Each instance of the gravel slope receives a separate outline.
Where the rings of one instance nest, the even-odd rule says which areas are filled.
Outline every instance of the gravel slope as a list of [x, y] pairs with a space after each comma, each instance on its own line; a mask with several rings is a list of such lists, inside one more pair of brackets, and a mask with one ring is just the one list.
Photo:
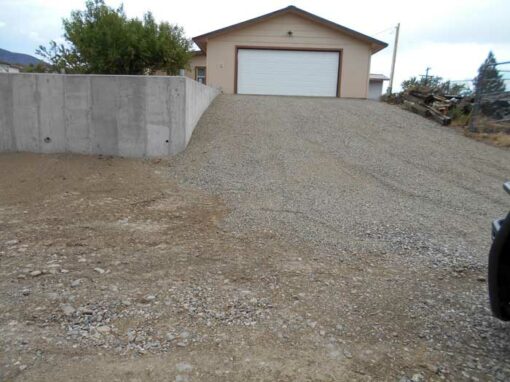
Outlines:
[[494, 217], [503, 215], [508, 209], [509, 201], [502, 191], [502, 183], [510, 177], [510, 152], [473, 141], [416, 115], [382, 103], [348, 100], [276, 97], [230, 96], [222, 95], [203, 118], [186, 152], [173, 162], [173, 173], [179, 179], [219, 195], [230, 202], [234, 210], [227, 221], [227, 228], [243, 232], [263, 227], [286, 235], [290, 240], [311, 243], [317, 251], [337, 254], [357, 252], [400, 253], [415, 257], [422, 256], [424, 261], [468, 264], [484, 267], [490, 239], [489, 224]]

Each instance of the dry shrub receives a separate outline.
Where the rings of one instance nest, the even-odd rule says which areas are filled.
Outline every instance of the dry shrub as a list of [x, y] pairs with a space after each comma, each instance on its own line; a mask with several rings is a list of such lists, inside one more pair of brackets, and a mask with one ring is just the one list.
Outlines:
[[503, 133], [492, 134], [486, 133], [471, 133], [466, 130], [465, 135], [474, 139], [492, 144], [499, 147], [510, 147], [510, 135]]

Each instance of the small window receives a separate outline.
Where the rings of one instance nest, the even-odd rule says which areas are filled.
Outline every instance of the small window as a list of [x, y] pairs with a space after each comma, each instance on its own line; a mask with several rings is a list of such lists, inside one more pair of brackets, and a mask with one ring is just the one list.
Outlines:
[[203, 84], [206, 84], [206, 67], [196, 67], [195, 70], [195, 80]]

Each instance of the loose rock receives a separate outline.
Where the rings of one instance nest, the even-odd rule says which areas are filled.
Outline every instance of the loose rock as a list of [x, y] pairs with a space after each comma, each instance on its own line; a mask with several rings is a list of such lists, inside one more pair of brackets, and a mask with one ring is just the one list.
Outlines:
[[193, 368], [191, 364], [185, 362], [181, 362], [176, 365], [177, 372], [188, 372], [192, 371]]
[[100, 326], [96, 328], [97, 331], [102, 334], [109, 334], [111, 332], [111, 328], [108, 326]]
[[156, 296], [152, 295], [147, 295], [143, 297], [142, 302], [147, 303], [149, 303], [155, 300], [156, 298]]
[[64, 314], [64, 315], [69, 316], [73, 315], [75, 312], [76, 311], [74, 307], [69, 304], [63, 304], [62, 306], [61, 304], [61, 309]]

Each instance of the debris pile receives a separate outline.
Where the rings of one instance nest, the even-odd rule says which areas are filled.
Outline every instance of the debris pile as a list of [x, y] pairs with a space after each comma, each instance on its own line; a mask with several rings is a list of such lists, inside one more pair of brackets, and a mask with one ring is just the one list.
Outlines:
[[450, 113], [452, 109], [457, 107], [463, 100], [463, 96], [454, 96], [446, 95], [444, 96], [417, 90], [411, 90], [401, 94], [403, 105], [406, 109], [426, 117], [431, 118], [443, 125], [449, 125], [452, 120]]

